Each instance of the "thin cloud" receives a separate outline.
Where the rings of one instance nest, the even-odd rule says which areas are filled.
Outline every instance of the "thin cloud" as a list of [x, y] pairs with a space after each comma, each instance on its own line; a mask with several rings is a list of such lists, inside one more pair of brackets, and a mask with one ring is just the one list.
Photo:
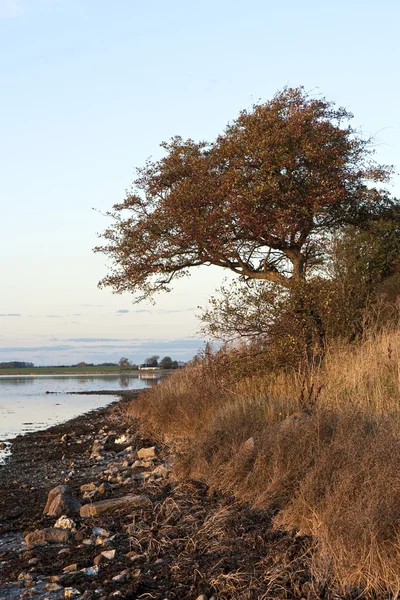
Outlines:
[[118, 314], [124, 314], [129, 313], [129, 310], [125, 309], [120, 309], [115, 312]]
[[38, 346], [34, 347], [24, 346], [6, 347], [0, 348], [0, 353], [23, 352], [49, 352], [58, 351], [73, 350], [75, 346], [69, 345], [56, 345], [54, 346]]
[[102, 308], [106, 305], [96, 304], [80, 304], [80, 306], [85, 307], [93, 307]]
[[0, 317], [21, 317], [22, 315], [18, 313], [2, 313], [4, 314], [0, 314]]

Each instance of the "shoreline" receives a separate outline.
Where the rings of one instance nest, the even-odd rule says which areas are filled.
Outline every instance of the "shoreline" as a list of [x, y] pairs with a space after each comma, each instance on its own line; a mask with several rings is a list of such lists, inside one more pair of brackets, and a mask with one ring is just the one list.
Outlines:
[[[128, 376], [132, 376], [144, 374], [153, 375], [166, 375], [171, 374], [175, 371], [170, 369], [150, 370], [142, 370], [138, 369], [134, 370], [110, 370], [106, 371], [102, 370], [96, 371], [95, 369], [88, 371], [72, 370], [74, 367], [61, 367], [53, 369], [49, 367], [40, 367], [36, 369], [14, 370], [8, 369], [0, 370], [0, 378], [27, 377], [68, 376], [119, 376], [123, 375]], [[45, 372], [34, 372], [39, 369], [47, 370]]]
[[[268, 598], [317, 598], [304, 592], [311, 581], [310, 543], [308, 539], [272, 529], [272, 514], [252, 509], [214, 491], [210, 492], [201, 481], [176, 479], [169, 473], [174, 459], [169, 448], [159, 444], [155, 447], [155, 458], [138, 461], [138, 450], [154, 446], [154, 440], [141, 433], [137, 422], [128, 421], [126, 410], [130, 400], [125, 398], [43, 431], [18, 436], [13, 442], [13, 454], [0, 469], [0, 482], [3, 492], [0, 498], [0, 598], [7, 600], [34, 598], [39, 600], [64, 598], [70, 588], [77, 590], [77, 598], [105, 600], [109, 598], [176, 600], [203, 598], [253, 600], [268, 594]], [[23, 534], [55, 525], [56, 517], [44, 516], [43, 511], [49, 491], [59, 485], [68, 485], [74, 497], [82, 504], [94, 505], [100, 500], [118, 500], [128, 495], [145, 495], [150, 503], [139, 509], [125, 508], [110, 514], [82, 518], [79, 514], [71, 516], [76, 525], [67, 542], [30, 547], [25, 544]], [[273, 584], [265, 576], [267, 570], [275, 571], [277, 554], [284, 563], [290, 553], [290, 562]], [[94, 534], [96, 526], [110, 533], [104, 539]], [[95, 489], [87, 497], [81, 488], [85, 485]], [[92, 455], [96, 444], [103, 449], [97, 458]], [[113, 559], [101, 558], [101, 551]]]

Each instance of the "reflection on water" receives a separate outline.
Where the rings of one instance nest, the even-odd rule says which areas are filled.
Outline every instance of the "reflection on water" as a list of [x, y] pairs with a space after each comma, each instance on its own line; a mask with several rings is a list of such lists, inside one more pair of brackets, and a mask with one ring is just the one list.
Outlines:
[[[157, 385], [161, 375], [154, 377], [155, 374], [134, 375], [124, 374], [103, 375], [19, 376], [15, 377], [7, 376], [0, 376], [0, 441], [5, 442], [21, 433], [43, 429], [55, 424], [60, 423], [93, 409], [104, 406], [115, 400], [115, 396], [107, 395], [85, 395], [77, 393], [72, 395], [66, 393], [85, 391], [130, 389], [135, 390]], [[0, 463], [5, 451], [0, 450]]]

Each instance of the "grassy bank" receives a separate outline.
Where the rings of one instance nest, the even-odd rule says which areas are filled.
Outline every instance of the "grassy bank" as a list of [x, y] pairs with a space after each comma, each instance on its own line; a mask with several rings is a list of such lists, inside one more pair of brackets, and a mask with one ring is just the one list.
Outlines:
[[394, 331], [371, 335], [358, 345], [337, 345], [330, 349], [323, 367], [316, 368], [305, 376], [296, 372], [262, 372], [262, 361], [249, 368], [247, 358], [238, 354], [218, 354], [180, 372], [148, 392], [146, 398], [131, 404], [131, 414], [141, 418], [146, 428], [174, 446], [177, 454], [175, 473], [179, 476], [200, 478], [212, 489], [228, 492], [255, 507], [271, 511], [275, 528], [312, 536], [314, 546], [312, 567], [316, 589], [324, 590], [327, 586], [344, 594], [365, 594], [371, 597], [397, 598], [400, 590], [400, 409], [400, 332]]

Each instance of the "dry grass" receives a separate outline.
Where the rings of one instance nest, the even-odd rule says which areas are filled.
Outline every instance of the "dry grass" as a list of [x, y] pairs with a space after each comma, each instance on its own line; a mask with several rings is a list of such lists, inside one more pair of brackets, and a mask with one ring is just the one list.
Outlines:
[[[142, 418], [146, 427], [176, 446], [178, 456], [174, 472], [179, 476], [201, 478], [211, 489], [229, 492], [257, 508], [273, 510], [275, 527], [313, 536], [315, 547], [313, 573], [317, 587], [327, 584], [344, 592], [350, 589], [371, 597], [397, 598], [400, 594], [400, 377], [400, 332], [393, 331], [372, 335], [356, 346], [337, 346], [330, 349], [325, 364], [304, 376], [297, 373], [273, 373], [250, 375], [247, 367], [243, 370], [238, 356], [217, 355], [178, 373], [131, 405], [131, 413]], [[232, 574], [239, 588], [242, 573]], [[244, 441], [254, 438], [254, 449]], [[299, 410], [298, 418], [289, 417]]]

